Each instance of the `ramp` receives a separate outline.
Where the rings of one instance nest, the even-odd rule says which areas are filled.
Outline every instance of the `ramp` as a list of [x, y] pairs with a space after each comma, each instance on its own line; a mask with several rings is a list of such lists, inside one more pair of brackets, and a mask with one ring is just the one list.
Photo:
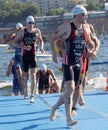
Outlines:
[[61, 106], [57, 111], [57, 117], [55, 121], [51, 122], [49, 118], [50, 117], [50, 113], [51, 107], [57, 100], [60, 95], [61, 94], [50, 94], [36, 95], [35, 98], [35, 102], [34, 104], [30, 104], [29, 101], [31, 99], [23, 99], [23, 96], [1, 96], [0, 99], [0, 130], [69, 130], [108, 130], [108, 93], [103, 91], [90, 91], [92, 92], [87, 92], [84, 94], [86, 105], [82, 107], [78, 105], [77, 115], [72, 118], [79, 121], [78, 122], [77, 125], [71, 127], [67, 127], [66, 123], [66, 119], [64, 105]]

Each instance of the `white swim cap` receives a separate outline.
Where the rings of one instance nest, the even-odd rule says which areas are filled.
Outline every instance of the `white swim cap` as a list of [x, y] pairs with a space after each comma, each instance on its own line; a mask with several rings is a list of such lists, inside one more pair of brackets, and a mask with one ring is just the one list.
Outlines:
[[82, 14], [83, 13], [87, 15], [87, 10], [81, 5], [77, 5], [73, 8], [72, 13], [74, 15]]
[[35, 21], [34, 17], [30, 15], [30, 16], [27, 17], [26, 20], [27, 23], [32, 22], [34, 23]]
[[24, 27], [23, 26], [21, 23], [17, 23], [16, 25], [16, 29], [20, 29]]
[[47, 70], [47, 66], [44, 64], [40, 66], [40, 70], [42, 71], [46, 71]]

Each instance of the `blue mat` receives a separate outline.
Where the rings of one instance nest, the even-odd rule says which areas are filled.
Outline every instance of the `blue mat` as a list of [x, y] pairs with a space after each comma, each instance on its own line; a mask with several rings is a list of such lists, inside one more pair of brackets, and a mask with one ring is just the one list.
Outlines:
[[92, 65], [101, 65], [108, 64], [108, 62], [106, 61], [96, 61], [89, 63]]
[[47, 94], [39, 95], [35, 96], [35, 101], [34, 105], [29, 103], [30, 99], [29, 98], [24, 100], [23, 97], [24, 96], [1, 96], [0, 99], [0, 130], [65, 130], [69, 129], [74, 130], [108, 130], [108, 102], [108, 93], [103, 91], [95, 91], [91, 92], [87, 92], [84, 94], [86, 105], [82, 107], [78, 105], [77, 115], [72, 118], [79, 121], [78, 122], [77, 125], [71, 127], [67, 127], [66, 123], [66, 119], [64, 105], [61, 106], [57, 111], [57, 117], [55, 121], [51, 122], [49, 119], [51, 107], [57, 100], [60, 94]]

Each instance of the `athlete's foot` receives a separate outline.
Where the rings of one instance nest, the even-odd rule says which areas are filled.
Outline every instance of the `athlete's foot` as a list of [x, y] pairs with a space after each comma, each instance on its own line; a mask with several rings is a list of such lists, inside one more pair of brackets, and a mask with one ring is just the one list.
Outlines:
[[28, 95], [29, 94], [24, 94], [24, 99], [27, 99]]
[[73, 116], [77, 115], [76, 111], [74, 110], [72, 110], [71, 115]]
[[76, 111], [77, 108], [76, 107], [72, 107], [71, 115], [74, 116], [77, 114]]
[[80, 106], [84, 106], [85, 104], [84, 100], [80, 100], [79, 103]]
[[50, 120], [53, 121], [56, 119], [56, 115], [54, 107], [52, 107], [51, 111]]
[[69, 120], [71, 121], [67, 121], [67, 126], [71, 126], [76, 125], [78, 121], [74, 120]]
[[30, 103], [34, 103], [35, 101], [34, 100], [34, 96], [30, 96]]
[[82, 98], [80, 98], [78, 103], [79, 103], [80, 106], [84, 106], [85, 104], [84, 99]]
[[84, 106], [85, 104], [85, 102], [80, 102], [79, 104], [80, 106]]

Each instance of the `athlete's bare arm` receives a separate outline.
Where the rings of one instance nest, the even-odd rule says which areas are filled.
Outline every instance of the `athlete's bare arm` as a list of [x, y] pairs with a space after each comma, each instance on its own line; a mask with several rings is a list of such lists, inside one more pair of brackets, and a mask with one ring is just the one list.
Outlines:
[[15, 28], [10, 28], [12, 29], [7, 29], [6, 32], [6, 34], [1, 34], [0, 39], [0, 44], [11, 44], [11, 42], [15, 35]]
[[52, 72], [49, 68], [48, 70], [53, 79], [55, 83], [57, 82], [56, 79], [55, 74], [54, 76], [53, 70]]
[[24, 35], [24, 30], [19, 30], [17, 33], [16, 37], [14, 38], [13, 45], [20, 48], [23, 48], [23, 44], [18, 44], [21, 42]]
[[[88, 47], [87, 48], [88, 48], [88, 52], [87, 55], [88, 55], [88, 58], [91, 58], [94, 59], [96, 57], [99, 48], [100, 43], [98, 39], [95, 31], [93, 25], [87, 23], [85, 25], [86, 26], [86, 31], [87, 31], [87, 43], [89, 44], [87, 45]], [[90, 47], [91, 46], [91, 47]], [[91, 48], [91, 49], [90, 48]]]
[[55, 45], [57, 41], [58, 46], [61, 46], [62, 42], [63, 44], [64, 42], [69, 36], [71, 32], [71, 27], [70, 23], [63, 23], [63, 24], [59, 26], [57, 30], [56, 30], [54, 34], [52, 34], [50, 41], [50, 43], [52, 51], [52, 57], [54, 62], [57, 63], [57, 57], [55, 49]]
[[[38, 85], [39, 81], [40, 74], [40, 70], [39, 69], [36, 73], [36, 86]], [[38, 88], [39, 87], [37, 87], [37, 88]]]
[[92, 57], [95, 58], [99, 49], [100, 43], [99, 39], [98, 39], [95, 31], [93, 25], [89, 24], [89, 25], [91, 32], [91, 37], [93, 40], [95, 44], [95, 48], [92, 54]]
[[100, 43], [99, 39], [98, 39], [95, 31], [93, 25], [90, 24], [89, 27], [90, 25], [90, 29], [93, 35], [95, 40], [96, 40], [95, 43], [95, 51], [98, 51], [100, 44]]
[[22, 41], [22, 40], [24, 36], [24, 29], [22, 29], [17, 32], [17, 36], [15, 38], [13, 42], [13, 46], [27, 50], [31, 50], [31, 46], [29, 45], [24, 45]]
[[42, 38], [41, 31], [38, 29], [36, 29], [36, 33], [38, 40], [40, 44], [40, 50], [43, 54], [44, 50], [44, 48], [43, 50], [44, 46], [44, 43]]

